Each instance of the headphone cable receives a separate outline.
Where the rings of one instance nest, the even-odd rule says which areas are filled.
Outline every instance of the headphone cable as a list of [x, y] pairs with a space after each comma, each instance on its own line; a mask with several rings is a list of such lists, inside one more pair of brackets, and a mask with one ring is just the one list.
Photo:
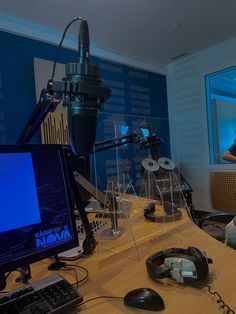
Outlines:
[[217, 298], [216, 302], [219, 304], [222, 309], [226, 310], [225, 314], [235, 314], [235, 311], [230, 308], [228, 304], [225, 303], [221, 296], [217, 291], [213, 291], [210, 285], [204, 285], [202, 284], [203, 287], [207, 288], [209, 293], [212, 295], [217, 297]]

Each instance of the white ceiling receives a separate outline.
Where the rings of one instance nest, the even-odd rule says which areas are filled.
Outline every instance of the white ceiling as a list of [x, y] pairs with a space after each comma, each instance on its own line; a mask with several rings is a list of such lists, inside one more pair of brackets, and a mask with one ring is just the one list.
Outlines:
[[[230, 0], [32, 0], [9, 0], [0, 2], [0, 13], [8, 15], [52, 28], [62, 33], [67, 23], [76, 16], [80, 16], [88, 21], [91, 42], [99, 47], [118, 53], [163, 65], [170, 63], [173, 58], [184, 53], [188, 55], [236, 36], [236, 0]], [[78, 34], [79, 25], [72, 25], [67, 34], [74, 35]]]

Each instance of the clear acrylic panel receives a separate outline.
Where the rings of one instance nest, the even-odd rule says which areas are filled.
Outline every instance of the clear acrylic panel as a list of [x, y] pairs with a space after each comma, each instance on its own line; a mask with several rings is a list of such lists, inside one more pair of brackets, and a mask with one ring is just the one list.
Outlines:
[[[150, 216], [152, 221], [165, 223], [171, 221], [181, 219], [181, 213], [180, 208], [189, 209], [185, 197], [185, 191], [191, 189], [187, 182], [181, 174], [178, 160], [174, 161], [170, 159], [169, 146], [169, 140], [161, 137], [162, 130], [157, 128], [164, 125], [160, 123], [160, 119], [148, 118], [139, 119], [133, 122], [133, 126], [115, 125], [114, 127], [116, 136], [124, 136], [128, 134], [139, 133], [144, 140], [134, 142], [130, 145], [135, 146], [131, 152], [126, 148], [120, 147], [116, 148], [117, 166], [120, 173], [123, 169], [124, 163], [124, 156], [131, 156], [131, 162], [135, 168], [134, 171], [131, 171], [135, 190], [137, 195], [147, 198], [147, 204], [152, 202], [155, 206], [155, 211]], [[154, 141], [152, 137], [154, 135]]]
[[97, 212], [96, 218], [99, 219], [99, 224], [102, 225], [97, 235], [98, 245], [98, 252], [104, 256], [104, 254], [111, 255], [115, 253], [131, 260], [139, 261], [139, 251], [137, 246], [133, 229], [132, 209], [134, 204], [138, 199], [131, 179], [128, 173], [120, 173], [115, 176], [115, 180], [111, 180], [107, 181], [107, 185], [105, 190], [101, 191], [97, 183], [96, 170], [97, 170], [96, 163], [96, 150], [94, 147], [94, 161], [97, 193], [103, 193], [104, 197], [104, 203]]
[[[117, 253], [126, 258], [138, 260], [140, 255], [141, 248], [136, 240], [140, 231], [136, 229], [136, 220], [150, 223], [150, 232], [154, 232], [155, 238], [165, 227], [165, 223], [170, 223], [181, 218], [182, 209], [188, 209], [188, 204], [185, 197], [186, 191], [191, 189], [184, 177], [181, 175], [180, 166], [178, 155], [175, 154], [173, 159], [170, 158], [169, 139], [167, 130], [169, 121], [152, 118], [133, 118], [123, 116], [115, 118], [111, 116], [109, 120], [110, 126], [107, 132], [111, 136], [104, 139], [98, 145], [94, 147], [94, 160], [95, 184], [98, 190], [103, 191], [105, 198], [110, 200], [110, 205], [102, 208], [100, 214], [100, 219], [106, 221], [105, 228], [101, 229], [98, 236], [100, 254]], [[147, 218], [144, 213], [150, 204], [154, 206], [154, 211], [150, 211]], [[162, 132], [166, 137], [162, 138]], [[106, 148], [102, 147], [104, 142]]]

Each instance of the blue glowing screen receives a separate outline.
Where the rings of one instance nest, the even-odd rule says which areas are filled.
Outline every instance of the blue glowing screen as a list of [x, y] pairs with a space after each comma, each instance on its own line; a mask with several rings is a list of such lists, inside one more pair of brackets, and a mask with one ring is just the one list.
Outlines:
[[26, 264], [42, 259], [42, 256], [47, 257], [61, 252], [77, 243], [75, 229], [70, 192], [66, 177], [66, 163], [64, 159], [64, 153], [60, 146], [54, 145], [29, 145], [25, 146], [17, 145], [0, 145], [0, 271], [10, 271], [17, 268], [21, 260], [27, 260]]
[[149, 135], [149, 129], [147, 128], [136, 128], [125, 125], [121, 125], [116, 129], [118, 129], [120, 133], [119, 136], [125, 136], [133, 133], [137, 133], [137, 132], [145, 138], [147, 138]]
[[127, 135], [127, 134], [129, 127], [125, 125], [122, 125], [120, 126], [121, 136]]
[[144, 137], [147, 138], [149, 135], [149, 129], [145, 128], [140, 128], [141, 132], [142, 132]]
[[21, 152], [23, 153], [11, 154], [8, 153], [0, 154], [0, 218], [1, 216], [0, 232], [8, 231], [14, 229], [31, 225], [41, 222], [40, 213], [35, 180], [32, 160], [31, 153], [27, 152]]

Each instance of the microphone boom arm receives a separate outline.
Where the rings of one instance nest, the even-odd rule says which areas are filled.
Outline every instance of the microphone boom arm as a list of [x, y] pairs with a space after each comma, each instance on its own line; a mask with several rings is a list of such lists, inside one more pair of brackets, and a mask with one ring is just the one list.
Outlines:
[[40, 94], [40, 98], [34, 110], [28, 120], [26, 124], [16, 142], [18, 144], [20, 144], [29, 143], [32, 138], [49, 112], [53, 112], [61, 101], [61, 100], [52, 96], [44, 89], [43, 89]]

